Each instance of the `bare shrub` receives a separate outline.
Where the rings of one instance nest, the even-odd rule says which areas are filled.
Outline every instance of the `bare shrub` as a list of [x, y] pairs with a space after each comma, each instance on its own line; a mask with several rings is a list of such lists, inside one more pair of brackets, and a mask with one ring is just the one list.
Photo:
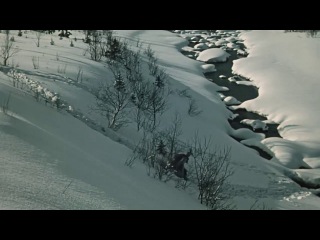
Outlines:
[[66, 73], [67, 65], [65, 64], [62, 66], [58, 65], [58, 67], [57, 72], [61, 74], [65, 74]]
[[108, 127], [114, 130], [117, 130], [123, 126], [130, 122], [128, 116], [126, 109], [130, 106], [130, 95], [126, 87], [126, 85], [120, 73], [115, 77], [115, 81], [113, 85], [108, 83], [102, 84], [101, 83], [96, 93], [96, 108], [101, 114], [107, 118], [108, 122]]
[[39, 57], [33, 56], [32, 58], [32, 62], [34, 69], [39, 69]]
[[5, 115], [8, 115], [9, 105], [11, 97], [11, 93], [9, 93], [7, 97], [3, 100], [1, 107], [2, 111]]
[[35, 35], [36, 37], [36, 42], [35, 43], [37, 47], [40, 47], [40, 40], [43, 34], [42, 32], [38, 31], [37, 30]]
[[5, 30], [5, 37], [3, 42], [1, 45], [0, 56], [3, 60], [3, 65], [6, 66], [7, 66], [8, 60], [9, 59], [14, 55], [19, 52], [19, 50], [18, 48], [14, 48], [14, 42], [12, 41], [10, 41], [10, 30]]
[[193, 153], [194, 163], [194, 174], [196, 182], [198, 187], [199, 193], [198, 198], [202, 204], [204, 204], [211, 209], [228, 209], [231, 207], [228, 201], [229, 197], [226, 192], [226, 188], [228, 185], [228, 179], [233, 173], [230, 167], [230, 148], [227, 147], [221, 150], [217, 149], [211, 150], [210, 148], [212, 144], [210, 138], [206, 138], [200, 139], [197, 132], [193, 140], [191, 148]]
[[90, 41], [88, 42], [89, 46], [87, 51], [88, 51], [92, 60], [96, 61], [100, 61], [103, 55], [102, 46], [102, 38], [98, 31], [96, 30], [92, 30], [91, 35]]
[[189, 92], [189, 89], [184, 89], [182, 90], [178, 90], [177, 92], [180, 97], [183, 97], [191, 99], [192, 97]]
[[81, 66], [78, 67], [77, 79], [76, 77], [77, 81], [78, 82], [82, 83], [83, 79], [83, 70]]

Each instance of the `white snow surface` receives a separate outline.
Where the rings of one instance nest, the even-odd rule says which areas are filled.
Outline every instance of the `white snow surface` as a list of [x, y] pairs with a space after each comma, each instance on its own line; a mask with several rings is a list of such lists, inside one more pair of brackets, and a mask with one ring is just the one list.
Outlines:
[[320, 132], [320, 115], [319, 108], [320, 96], [318, 93], [320, 90], [319, 78], [320, 74], [320, 43], [319, 38], [307, 38], [304, 33], [287, 33], [279, 30], [277, 31], [251, 31], [242, 33], [240, 37], [248, 49], [249, 57], [234, 61], [233, 70], [236, 73], [250, 79], [259, 89], [259, 96], [255, 99], [247, 101], [241, 104], [241, 107], [245, 107], [249, 111], [253, 110], [264, 114], [271, 120], [280, 124], [278, 129], [280, 134], [284, 139], [269, 140], [266, 143], [273, 151], [278, 161], [287, 166], [293, 168], [298, 168], [306, 165], [313, 168], [320, 168], [320, 140], [319, 136]]
[[217, 71], [214, 64], [203, 64], [205, 65], [201, 65], [201, 69], [202, 68], [204, 73], [215, 72]]
[[226, 99], [225, 97], [223, 101], [227, 104], [225, 105], [237, 105], [241, 103], [241, 102], [236, 99], [236, 98], [231, 96], [227, 96]]
[[208, 49], [201, 52], [197, 58], [197, 60], [202, 61], [207, 63], [224, 62], [227, 60], [230, 55], [230, 54], [223, 50], [219, 48], [211, 48], [213, 49]]
[[[1, 139], [0, 150], [0, 209], [207, 209], [197, 201], [196, 193], [174, 188], [173, 184], [161, 182], [147, 175], [144, 164], [137, 161], [131, 169], [123, 164], [132, 151], [131, 147], [141, 136], [132, 124], [114, 133], [106, 129], [107, 137], [65, 111], [58, 111], [52, 107], [36, 101], [30, 94], [12, 86], [12, 82], [5, 73], [7, 68], [2, 67], [0, 73], [0, 100], [1, 104], [11, 92], [8, 115], [0, 111], [0, 135]], [[160, 64], [170, 76], [169, 81], [172, 88], [182, 90], [188, 89], [190, 94], [197, 102], [203, 111], [199, 116], [191, 117], [187, 115], [188, 101], [177, 95], [170, 96], [170, 108], [162, 117], [162, 127], [168, 127], [174, 115], [178, 111], [183, 119], [181, 140], [188, 141], [197, 130], [201, 136], [212, 137], [212, 148], [228, 146], [231, 148], [231, 164], [235, 172], [230, 179], [230, 193], [232, 201], [238, 209], [249, 209], [256, 199], [274, 209], [319, 209], [318, 197], [301, 188], [287, 176], [299, 176], [296, 172], [280, 165], [275, 161], [265, 161], [253, 150], [244, 146], [230, 136], [242, 139], [248, 143], [255, 144], [269, 140], [271, 145], [277, 143], [271, 139], [264, 139], [264, 135], [255, 133], [247, 129], [232, 130], [227, 119], [233, 115], [221, 100], [218, 92], [227, 88], [217, 86], [203, 77], [202, 63], [183, 56], [180, 52], [181, 48], [187, 46], [187, 40], [167, 31], [155, 30], [121, 30], [115, 32], [119, 36], [135, 43], [138, 39], [146, 46], [150, 45], [155, 52]], [[19, 65], [18, 69], [32, 79], [39, 82], [42, 87], [58, 93], [71, 107], [72, 111], [78, 111], [104, 127], [106, 120], [90, 110], [95, 101], [90, 89], [97, 85], [101, 79], [112, 78], [112, 74], [103, 62], [95, 62], [83, 54], [86, 45], [81, 41], [74, 42], [75, 47], [70, 47], [70, 39], [59, 40], [57, 34], [44, 36], [41, 40], [42, 45], [38, 48], [34, 45], [35, 35], [30, 31], [27, 38], [15, 36], [16, 44], [22, 51], [13, 57], [14, 63]], [[80, 66], [83, 70], [84, 79], [82, 84], [74, 83]], [[34, 69], [31, 60], [33, 56], [40, 56], [40, 69]], [[65, 73], [56, 72], [66, 64], [67, 68]], [[81, 37], [79, 31], [72, 31], [74, 36]], [[316, 162], [316, 159], [309, 155], [310, 162]], [[50, 45], [51, 36], [55, 42], [54, 46]], [[256, 85], [261, 88], [259, 81]]]

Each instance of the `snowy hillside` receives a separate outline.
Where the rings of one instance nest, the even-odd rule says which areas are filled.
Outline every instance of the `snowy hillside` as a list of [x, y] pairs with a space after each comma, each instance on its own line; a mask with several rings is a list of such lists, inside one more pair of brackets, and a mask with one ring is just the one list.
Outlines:
[[[125, 166], [125, 162], [132, 154], [134, 147], [142, 136], [142, 132], [137, 130], [135, 122], [131, 122], [117, 131], [109, 130], [107, 119], [93, 109], [96, 103], [95, 90], [103, 80], [112, 81], [113, 75], [105, 60], [93, 61], [86, 50], [88, 45], [81, 40], [85, 35], [79, 31], [72, 31], [70, 38], [59, 38], [58, 33], [43, 35], [40, 40], [40, 47], [36, 46], [36, 32], [26, 31], [20, 38], [17, 31], [10, 31], [15, 40], [13, 45], [21, 50], [8, 60], [9, 66], [0, 66], [0, 166], [0, 209], [7, 209], [207, 209], [200, 202], [195, 188], [186, 189], [176, 188], [174, 183], [160, 181], [147, 174], [146, 165], [137, 159], [132, 167]], [[312, 89], [316, 86], [317, 72], [311, 69], [317, 56], [310, 50], [318, 47], [318, 39], [307, 39], [288, 34], [284, 41], [281, 33], [256, 31], [239, 33], [248, 49], [249, 57], [234, 61], [233, 71], [250, 79], [259, 89], [259, 97], [239, 104], [244, 107], [268, 115], [268, 119], [280, 123], [279, 132], [284, 139], [264, 139], [263, 135], [247, 129], [233, 130], [228, 121], [233, 115], [222, 100], [220, 91], [227, 90], [207, 80], [203, 75], [205, 63], [184, 56], [180, 51], [188, 45], [186, 35], [192, 36], [197, 34], [173, 33], [166, 31], [127, 30], [114, 32], [120, 39], [125, 40], [137, 51], [139, 42], [144, 50], [150, 45], [158, 60], [158, 64], [168, 73], [168, 84], [172, 92], [167, 98], [169, 108], [159, 117], [159, 128], [164, 129], [171, 126], [174, 118], [178, 113], [182, 120], [180, 141], [189, 142], [197, 131], [200, 136], [211, 137], [212, 143], [209, 147], [213, 149], [229, 146], [231, 166], [234, 172], [230, 179], [230, 185], [226, 190], [231, 197], [230, 201], [238, 209], [249, 209], [255, 201], [271, 209], [320, 209], [319, 198], [308, 189], [302, 188], [290, 178], [308, 179], [312, 182], [318, 179], [316, 169], [296, 169], [306, 164], [313, 168], [317, 167], [317, 115], [315, 95]], [[278, 45], [292, 43], [294, 47], [300, 39], [308, 41], [309, 51], [286, 65], [287, 59], [291, 58], [277, 50]], [[236, 141], [235, 137], [241, 137], [247, 144], [260, 145], [275, 155], [271, 162], [259, 156], [258, 152]], [[65, 108], [57, 109], [57, 101], [45, 103], [43, 99], [38, 102], [30, 91], [32, 83], [43, 94], [52, 95], [50, 99], [61, 99]], [[202, 112], [191, 116], [188, 112], [189, 103], [182, 91], [192, 97]], [[13, 68], [25, 78], [17, 86], [10, 72]], [[283, 75], [275, 76], [273, 64], [291, 73], [290, 78]], [[215, 41], [216, 46], [224, 46], [237, 40], [226, 35], [224, 40]], [[306, 69], [301, 67], [301, 61], [306, 63], [308, 75], [302, 75]], [[264, 50], [271, 47], [275, 50], [267, 55]], [[4, 42], [5, 34], [0, 32], [0, 43]], [[311, 80], [297, 84], [300, 78]], [[288, 85], [293, 86], [289, 92], [284, 90]], [[142, 62], [147, 63], [147, 58], [142, 55]], [[304, 96], [303, 101], [295, 101], [300, 96]], [[265, 34], [272, 35], [267, 42]], [[223, 61], [228, 60], [225, 54]], [[74, 46], [70, 46], [72, 38]]]

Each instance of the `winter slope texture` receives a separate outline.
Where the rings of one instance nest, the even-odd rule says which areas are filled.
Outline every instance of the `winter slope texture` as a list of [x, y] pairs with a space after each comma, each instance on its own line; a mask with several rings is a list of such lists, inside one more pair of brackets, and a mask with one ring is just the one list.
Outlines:
[[1, 84], [0, 96], [5, 96], [11, 91], [10, 112], [11, 116], [0, 114], [1, 158], [1, 169], [0, 180], [1, 184], [0, 203], [0, 208], [5, 209], [199, 209], [203, 208], [196, 200], [191, 198], [184, 192], [176, 190], [147, 176], [144, 169], [131, 169], [124, 166], [123, 162], [131, 151], [121, 144], [114, 142], [88, 127], [76, 119], [65, 113], [59, 113], [55, 109], [49, 108], [37, 103], [31, 98], [5, 85]]
[[[132, 153], [130, 149], [98, 133], [64, 111], [58, 112], [54, 109], [37, 102], [30, 96], [13, 87], [7, 76], [0, 72], [0, 96], [1, 104], [10, 91], [11, 94], [9, 117], [0, 112], [1, 156], [1, 180], [0, 207], [13, 209], [205, 209], [197, 200], [195, 195], [173, 188], [146, 175], [145, 166], [137, 162], [132, 169], [124, 166], [124, 160]], [[169, 126], [174, 115], [178, 110], [183, 119], [181, 140], [189, 140], [197, 130], [201, 136], [213, 136], [213, 146], [231, 146], [231, 160], [235, 173], [231, 179], [230, 195], [238, 208], [248, 208], [257, 198], [272, 208], [317, 208], [317, 198], [308, 191], [301, 190], [297, 185], [283, 175], [284, 169], [261, 159], [257, 153], [229, 137], [232, 131], [227, 120], [232, 114], [225, 106], [216, 91], [221, 88], [202, 77], [202, 63], [184, 57], [179, 51], [187, 42], [174, 34], [164, 31], [118, 31], [119, 35], [127, 39], [150, 44], [155, 51], [160, 63], [171, 77], [169, 81], [173, 89], [183, 90], [187, 88], [204, 112], [195, 118], [186, 115], [188, 104], [185, 99], [175, 96], [170, 98], [170, 108], [162, 119], [163, 128]], [[59, 93], [73, 107], [98, 122], [105, 123], [105, 120], [89, 110], [95, 100], [90, 91], [101, 80], [112, 76], [109, 70], [101, 63], [94, 62], [87, 56], [83, 56], [84, 44], [78, 41], [73, 48], [69, 47], [70, 42], [66, 39], [61, 40], [53, 35], [56, 45], [50, 46], [50, 36], [44, 36], [41, 48], [35, 48], [31, 32], [27, 38], [17, 38], [16, 43], [22, 51], [13, 59], [20, 64], [19, 70], [48, 88]], [[120, 138], [133, 143], [140, 137], [132, 124], [117, 133]], [[84, 80], [82, 84], [66, 84], [68, 80], [76, 78], [80, 66], [84, 71]], [[244, 132], [237, 131], [246, 141], [257, 139], [257, 135], [248, 130]], [[41, 58], [40, 69], [33, 69], [31, 59], [35, 54]], [[67, 71], [62, 74], [56, 71], [67, 63]]]
[[269, 119], [280, 124], [278, 129], [280, 134], [284, 139], [272, 138], [263, 141], [275, 154], [275, 160], [279, 161], [287, 167], [296, 169], [300, 167], [313, 168], [320, 168], [320, 123], [320, 114], [319, 109], [320, 95], [318, 94], [320, 90], [320, 71], [319, 67], [320, 61], [320, 43], [319, 38], [307, 38], [303, 33], [285, 33], [282, 31], [253, 31], [242, 33], [241, 37], [248, 48], [249, 56], [234, 62], [233, 71], [250, 79], [259, 87], [259, 98], [244, 102], [241, 106], [246, 108], [251, 111], [257, 111], [268, 116]]

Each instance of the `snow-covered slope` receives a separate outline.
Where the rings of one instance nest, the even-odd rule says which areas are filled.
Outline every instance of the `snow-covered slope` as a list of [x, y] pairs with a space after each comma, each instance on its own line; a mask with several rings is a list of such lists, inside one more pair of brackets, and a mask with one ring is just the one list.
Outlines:
[[[0, 197], [0, 207], [6, 209], [206, 209], [198, 202], [196, 194], [175, 188], [171, 185], [156, 180], [146, 174], [145, 166], [138, 161], [132, 169], [123, 164], [132, 151], [129, 147], [140, 137], [132, 124], [114, 133], [106, 129], [106, 136], [95, 130], [65, 111], [59, 111], [41, 102], [36, 102], [32, 96], [14, 87], [6, 74], [9, 69], [2, 66], [0, 74], [0, 104], [11, 93], [8, 116], [0, 112], [0, 161], [1, 167], [0, 182], [1, 186]], [[188, 101], [176, 95], [170, 96], [170, 108], [162, 117], [162, 127], [168, 126], [177, 110], [183, 119], [181, 140], [188, 141], [197, 130], [201, 136], [212, 136], [213, 148], [227, 146], [231, 147], [231, 161], [235, 174], [230, 178], [231, 186], [229, 190], [235, 204], [240, 209], [248, 209], [256, 199], [266, 203], [268, 207], [279, 209], [300, 208], [304, 209], [317, 208], [317, 198], [307, 190], [303, 190], [285, 175], [295, 173], [274, 163], [265, 161], [255, 151], [244, 146], [228, 135], [238, 135], [249, 141], [258, 137], [249, 129], [236, 131], [231, 128], [227, 119], [233, 115], [226, 107], [217, 91], [224, 89], [203, 78], [202, 63], [183, 56], [178, 50], [187, 45], [187, 41], [172, 33], [165, 31], [152, 31], [131, 30], [127, 31], [117, 31], [117, 35], [130, 41], [140, 40], [146, 47], [149, 43], [159, 59], [159, 64], [165, 68], [170, 77], [169, 81], [173, 89], [183, 90], [187, 89], [203, 111], [199, 116], [191, 117], [187, 114]], [[18, 70], [34, 80], [38, 81], [45, 87], [59, 94], [74, 109], [99, 125], [104, 126], [106, 121], [99, 115], [92, 111], [94, 97], [91, 92], [93, 87], [102, 79], [111, 78], [112, 74], [103, 62], [95, 62], [83, 54], [86, 46], [82, 41], [74, 41], [75, 47], [70, 47], [70, 40], [66, 39], [61, 40], [55, 35], [45, 35], [39, 48], [34, 45], [34, 33], [28, 32], [28, 38], [15, 36], [16, 44], [22, 50], [13, 58], [15, 64], [19, 64]], [[40, 57], [40, 69], [33, 69], [32, 56]], [[83, 83], [75, 81], [80, 68], [83, 69]], [[55, 42], [55, 46], [50, 45], [51, 37]], [[60, 71], [67, 64], [65, 73]], [[74, 36], [81, 33], [73, 31]]]
[[54, 109], [38, 103], [32, 98], [13, 88], [3, 84], [1, 79], [0, 91], [1, 101], [7, 93], [11, 91], [10, 109], [9, 116], [0, 114], [0, 136], [1, 168], [0, 181], [1, 185], [0, 202], [0, 208], [5, 209], [205, 209], [195, 198], [190, 197], [186, 192], [180, 191], [147, 176], [142, 166], [131, 169], [124, 165], [124, 160], [130, 155], [131, 150], [93, 130], [80, 121], [65, 112], [58, 112]]

